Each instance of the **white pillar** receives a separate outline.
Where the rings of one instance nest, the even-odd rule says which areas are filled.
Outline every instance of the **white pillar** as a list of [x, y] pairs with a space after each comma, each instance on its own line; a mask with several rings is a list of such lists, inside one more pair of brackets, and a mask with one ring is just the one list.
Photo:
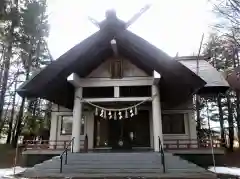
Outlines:
[[152, 98], [153, 96], [152, 103], [152, 113], [153, 127], [154, 145], [154, 151], [159, 151], [159, 143], [158, 138], [159, 136], [163, 145], [162, 125], [161, 112], [160, 95], [159, 90], [157, 85], [153, 84], [152, 87]]
[[56, 145], [57, 135], [58, 130], [57, 132], [58, 126], [57, 126], [58, 124], [57, 119], [58, 117], [56, 113], [57, 112], [52, 112], [51, 115], [51, 121], [50, 136], [49, 138], [50, 142], [50, 148], [53, 149], [54, 149], [54, 146]]
[[115, 98], [119, 98], [120, 96], [120, 90], [119, 86], [114, 86], [114, 96]]
[[[189, 139], [192, 141], [189, 143], [193, 144], [191, 146], [191, 148], [196, 148], [198, 147], [197, 136], [196, 127], [196, 123], [193, 117], [194, 116], [193, 112], [189, 113], [188, 112], [187, 120], [183, 121], [186, 123], [187, 123], [189, 128], [188, 127], [189, 131], [188, 130]], [[186, 126], [185, 129], [186, 131]]]
[[194, 116], [193, 112], [189, 113], [188, 112], [188, 116], [187, 120], [188, 118], [189, 130], [189, 138], [195, 140], [197, 139], [196, 124], [196, 123], [193, 117]]
[[72, 139], [74, 136], [73, 151], [74, 152], [80, 152], [80, 141], [81, 127], [82, 109], [82, 104], [81, 100], [82, 96], [82, 87], [80, 87], [75, 89], [75, 97], [74, 102], [73, 115], [72, 132]]
[[150, 145], [153, 150], [154, 146], [154, 141], [153, 126], [153, 122], [152, 118], [153, 120], [152, 115], [152, 111], [149, 111], [149, 118], [150, 132]]

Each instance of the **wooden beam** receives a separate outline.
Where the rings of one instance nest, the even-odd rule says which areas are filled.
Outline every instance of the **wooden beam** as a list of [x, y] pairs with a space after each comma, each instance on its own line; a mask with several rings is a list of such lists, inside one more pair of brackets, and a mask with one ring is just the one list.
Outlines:
[[128, 78], [117, 79], [107, 78], [82, 78], [79, 85], [82, 87], [99, 87], [116, 86], [151, 86], [153, 83], [153, 77], [130, 77]]
[[77, 74], [73, 73], [69, 76], [68, 75], [67, 81], [71, 83], [75, 87], [102, 87], [126, 86], [151, 86], [154, 82], [154, 78], [152, 77], [127, 77], [119, 79], [105, 78], [80, 78]]
[[76, 73], [73, 73], [67, 77], [67, 81], [71, 83], [74, 87], [79, 88], [77, 87], [82, 87], [78, 84], [82, 83], [79, 81], [81, 81], [79, 77]]
[[154, 70], [153, 73], [154, 80], [154, 84], [158, 84], [160, 80], [161, 76], [158, 72]]
[[83, 98], [83, 103], [84, 101], [87, 102], [137, 102], [143, 101], [147, 100], [145, 101], [150, 101], [153, 99], [150, 97], [123, 97], [119, 98]]

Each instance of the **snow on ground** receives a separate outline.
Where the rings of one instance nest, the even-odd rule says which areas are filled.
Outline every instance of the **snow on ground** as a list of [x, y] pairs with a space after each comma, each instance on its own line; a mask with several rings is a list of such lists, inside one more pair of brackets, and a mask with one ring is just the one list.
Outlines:
[[214, 167], [216, 168], [212, 167], [209, 167], [208, 170], [215, 173], [220, 174], [225, 174], [237, 176], [240, 176], [240, 168], [232, 167]]
[[[232, 167], [209, 167], [208, 170], [215, 173], [220, 174], [226, 174], [236, 176], [240, 176], [240, 168]], [[14, 168], [6, 168], [4, 169], [0, 169], [0, 179], [12, 179], [14, 178], [13, 174], [14, 176]], [[15, 174], [21, 173], [22, 172], [26, 170], [26, 168], [23, 168], [18, 166], [16, 167], [15, 168]]]
[[[3, 168], [5, 169], [0, 169], [0, 179], [13, 178], [15, 177], [13, 177], [14, 173], [14, 168]], [[15, 169], [15, 174], [17, 174], [22, 172], [27, 169], [25, 168], [21, 168], [23, 167], [16, 166]]]

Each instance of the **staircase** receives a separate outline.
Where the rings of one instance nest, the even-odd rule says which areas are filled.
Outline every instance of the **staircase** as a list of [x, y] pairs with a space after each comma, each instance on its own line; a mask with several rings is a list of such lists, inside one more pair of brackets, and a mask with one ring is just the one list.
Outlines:
[[183, 176], [183, 178], [190, 178], [187, 176], [197, 176], [202, 178], [205, 176], [208, 178], [213, 178], [213, 174], [210, 173], [194, 164], [188, 162], [179, 158], [178, 156], [174, 156], [170, 153], [165, 153], [166, 173], [163, 173], [163, 168], [161, 162], [161, 157], [159, 153], [151, 152], [143, 152], [139, 153], [68, 153], [68, 164], [66, 165], [63, 164], [63, 169], [61, 174], [60, 171], [60, 157], [55, 157], [40, 164], [35, 165], [34, 167], [25, 171], [20, 175], [24, 177], [83, 177], [87, 178], [98, 177], [156, 177], [165, 176], [169, 178], [171, 176]]

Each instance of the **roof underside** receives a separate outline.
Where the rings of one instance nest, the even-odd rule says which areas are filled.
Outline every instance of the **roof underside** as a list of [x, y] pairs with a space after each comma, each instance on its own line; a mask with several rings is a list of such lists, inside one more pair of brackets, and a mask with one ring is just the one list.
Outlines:
[[67, 82], [67, 77], [72, 73], [76, 73], [81, 77], [85, 77], [94, 69], [104, 61], [107, 58], [113, 55], [110, 42], [113, 38], [116, 39], [117, 45], [120, 55], [121, 55], [129, 59], [135, 65], [150, 73], [154, 70], [161, 74], [160, 86], [161, 98], [162, 101], [169, 105], [176, 105], [185, 101], [188, 97], [206, 84], [204, 80], [203, 80], [186, 67], [146, 41], [132, 33], [122, 28], [122, 25], [119, 21], [115, 22], [105, 20], [105, 26], [103, 27], [97, 32], [71, 49], [60, 57], [60, 58], [49, 65], [26, 83], [23, 84], [18, 91], [21, 96], [30, 97], [38, 97], [46, 99], [55, 103], [69, 108], [73, 108], [74, 88], [71, 84]]

